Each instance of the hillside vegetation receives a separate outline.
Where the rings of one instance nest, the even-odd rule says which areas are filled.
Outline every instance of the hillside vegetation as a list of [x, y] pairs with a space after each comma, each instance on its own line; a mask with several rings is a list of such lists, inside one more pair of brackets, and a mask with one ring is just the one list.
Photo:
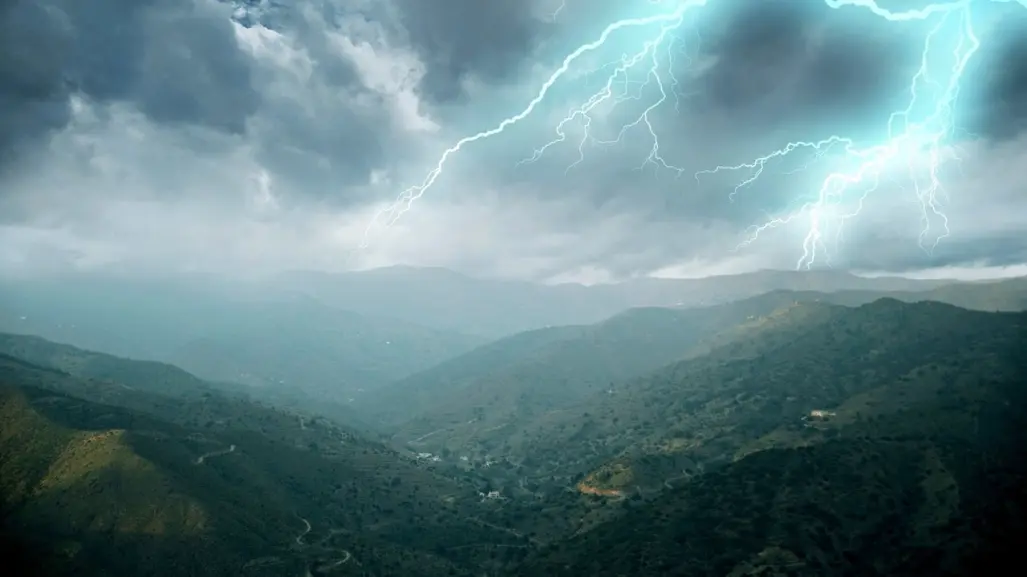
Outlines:
[[[813, 307], [791, 310], [796, 303], [862, 305], [881, 299], [880, 293], [862, 291], [816, 292], [773, 291], [750, 299], [714, 306], [682, 309], [636, 308], [594, 325], [559, 327], [536, 330], [501, 339], [361, 397], [353, 406], [375, 420], [398, 441], [418, 450], [459, 452], [465, 455], [507, 454], [527, 436], [545, 434], [546, 421], [564, 422], [566, 427], [577, 431], [582, 412], [577, 405], [599, 403], [605, 394], [614, 405], [620, 403], [619, 389], [633, 377], [639, 377], [670, 363], [699, 356], [733, 342], [757, 339], [762, 332], [775, 327], [779, 316], [786, 313], [791, 323], [816, 322], [803, 316], [814, 313]], [[1000, 282], [945, 286], [923, 293], [886, 293], [911, 302], [929, 302], [926, 297], [947, 298], [963, 303], [972, 303], [985, 310], [1017, 310], [1027, 292], [1023, 278]]]
[[[805, 576], [842, 575], [935, 576], [978, 575], [998, 571], [1018, 557], [1027, 515], [1027, 468], [1022, 431], [1027, 421], [1027, 315], [971, 315], [939, 305], [908, 307], [886, 302], [857, 311], [845, 324], [836, 318], [792, 349], [774, 349], [777, 360], [753, 358], [760, 383], [752, 392], [764, 399], [748, 418], [722, 419], [723, 412], [744, 412], [729, 404], [691, 403], [674, 436], [661, 435], [662, 439], [688, 438], [680, 453], [708, 471], [678, 482], [650, 500], [635, 494], [621, 503], [619, 514], [566, 541], [555, 544], [519, 569], [518, 575]], [[782, 402], [790, 397], [803, 404], [829, 409], [826, 418], [803, 421]], [[812, 347], [814, 341], [834, 331], [838, 336], [829, 347]], [[869, 348], [850, 335], [861, 332], [884, 346]], [[792, 360], [811, 372], [808, 377], [785, 367]], [[890, 329], [908, 336], [884, 339]], [[680, 379], [698, 371], [670, 373]], [[688, 427], [690, 421], [702, 418], [704, 425]], [[680, 404], [663, 413], [687, 410]], [[868, 355], [877, 362], [860, 367]]]
[[[147, 575], [298, 575], [333, 565], [334, 574], [373, 575], [470, 575], [468, 568], [495, 565], [489, 549], [502, 544], [525, 548], [524, 540], [489, 521], [491, 514], [470, 488], [425, 469], [382, 446], [318, 421], [306, 423], [293, 415], [210, 394], [208, 406], [131, 390], [113, 382], [88, 381], [4, 355], [0, 357], [0, 412], [0, 471], [5, 539], [16, 539], [48, 561], [47, 570], [69, 575], [75, 567], [89, 568], [83, 575], [122, 574]], [[121, 407], [83, 400], [100, 397]], [[197, 420], [212, 419], [196, 428]]]
[[705, 330], [729, 316], [733, 322], [741, 322], [747, 315], [741, 306], [727, 310], [704, 310], [674, 311], [666, 309], [633, 309], [596, 325], [558, 327], [527, 332], [500, 340], [364, 396], [356, 406], [393, 423], [401, 423], [413, 416], [418, 416], [426, 428], [460, 423], [477, 416], [484, 427], [512, 416], [510, 410], [556, 410], [584, 395], [608, 389], [613, 383], [677, 360], [702, 338]]
[[736, 339], [702, 356], [683, 361], [619, 386], [615, 393], [595, 395], [570, 410], [536, 421], [510, 453], [538, 464], [531, 469], [568, 471], [617, 454], [620, 465], [628, 462], [633, 474], [612, 484], [658, 485], [667, 477], [733, 458], [740, 451], [754, 450], [753, 443], [772, 441], [763, 437], [783, 426], [806, 431], [800, 420], [812, 410], [835, 410], [854, 397], [874, 407], [873, 391], [886, 387], [894, 409], [903, 408], [905, 395], [932, 390], [936, 383], [956, 377], [946, 372], [983, 370], [987, 354], [1010, 354], [1024, 344], [1024, 315], [1020, 313], [981, 313], [932, 302], [905, 304], [887, 298], [854, 309], [814, 302], [793, 305], [762, 321], [759, 333], [748, 339]]
[[[888, 297], [860, 304], [858, 295], [777, 292], [727, 305], [693, 309], [637, 309], [592, 326], [560, 327], [525, 333], [490, 344], [380, 392], [379, 416], [398, 434], [393, 441], [367, 437], [357, 426], [262, 403], [237, 386], [207, 383], [173, 366], [121, 359], [19, 335], [0, 335], [0, 538], [9, 552], [36, 563], [40, 575], [307, 575], [531, 577], [540, 575], [765, 577], [770, 576], [880, 575], [914, 577], [986, 574], [1015, 549], [1027, 519], [1027, 466], [1022, 432], [1027, 426], [1027, 312], [980, 312], [937, 302], [908, 303]], [[422, 402], [425, 415], [402, 420]]]
[[[612, 394], [604, 391], [583, 399], [569, 409], [522, 421], [520, 430], [478, 431], [473, 441], [490, 449], [488, 468], [471, 460], [473, 472], [508, 494], [524, 496], [520, 516], [545, 519], [543, 532], [548, 536], [587, 531], [619, 515], [635, 499], [647, 500], [752, 454], [776, 448], [808, 446], [835, 435], [835, 428], [811, 424], [811, 411], [825, 411], [835, 426], [918, 410], [933, 411], [928, 401], [963, 403], [946, 384], [993, 378], [1005, 386], [1021, 382], [1020, 363], [1027, 348], [1027, 316], [1023, 313], [983, 313], [932, 302], [909, 304], [883, 299], [855, 308], [819, 303], [795, 303], [743, 325], [738, 333], [708, 352], [616, 385]], [[531, 501], [538, 494], [548, 495], [544, 501]]]
[[503, 426], [503, 436], [516, 429], [522, 421], [565, 410], [589, 395], [609, 392], [616, 384], [684, 358], [701, 354], [716, 344], [717, 335], [755, 320], [796, 300], [792, 293], [778, 292], [724, 305], [688, 309], [634, 308], [597, 324], [540, 329], [504, 338], [363, 396], [355, 406], [393, 426], [408, 439], [444, 429], [425, 445], [438, 447], [442, 439], [473, 438], [479, 430]]

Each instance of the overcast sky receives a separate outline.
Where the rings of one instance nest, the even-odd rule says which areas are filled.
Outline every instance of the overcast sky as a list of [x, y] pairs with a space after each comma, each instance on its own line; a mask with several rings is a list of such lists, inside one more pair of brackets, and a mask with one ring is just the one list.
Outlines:
[[[935, 90], [948, 79], [960, 18], [891, 24], [861, 8], [830, 9], [822, 0], [714, 0], [688, 13], [655, 52], [657, 73], [649, 76], [653, 54], [614, 83], [608, 100], [563, 126], [566, 137], [535, 162], [520, 163], [557, 136], [560, 119], [601, 90], [621, 58], [635, 55], [660, 33], [659, 25], [619, 29], [602, 47], [573, 62], [531, 114], [491, 138], [473, 141], [449, 156], [436, 180], [393, 226], [371, 228], [366, 247], [357, 251], [372, 216], [409, 186], [422, 184], [448, 147], [523, 111], [567, 55], [618, 20], [670, 13], [685, 0], [236, 0], [0, 0], [0, 266], [9, 273], [111, 267], [122, 270], [264, 272], [288, 269], [336, 270], [393, 264], [444, 266], [476, 274], [542, 279], [594, 280], [646, 274], [689, 276], [797, 266], [810, 220], [803, 214], [740, 248], [754, 225], [790, 214], [815, 197], [827, 174], [858, 167], [836, 147], [818, 157], [809, 150], [766, 165], [761, 179], [731, 194], [752, 172], [694, 175], [705, 169], [749, 162], [791, 142], [848, 134], [862, 147], [886, 138], [888, 115], [906, 106], [927, 32], [940, 24], [928, 69]], [[1011, 266], [1022, 272], [1027, 250], [1027, 8], [1009, 2], [982, 4], [973, 21], [982, 45], [965, 70], [951, 137], [944, 142], [938, 196], [952, 232], [929, 254], [918, 246], [922, 214], [911, 172], [930, 185], [926, 154], [902, 157], [883, 167], [879, 186], [866, 197], [860, 218], [847, 220], [841, 234], [828, 218], [818, 262], [842, 269], [928, 275], [933, 271]], [[826, 216], [851, 211], [867, 187], [861, 183]], [[926, 119], [933, 92], [926, 90], [910, 121]], [[622, 133], [660, 98], [660, 82], [668, 95], [663, 104]], [[930, 247], [942, 222], [934, 216], [925, 242]]]

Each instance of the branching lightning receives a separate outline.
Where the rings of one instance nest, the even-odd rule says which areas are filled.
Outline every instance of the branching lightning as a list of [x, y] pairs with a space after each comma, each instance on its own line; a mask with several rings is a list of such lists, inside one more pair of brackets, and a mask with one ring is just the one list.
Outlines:
[[532, 114], [546, 98], [553, 87], [571, 68], [573, 64], [586, 54], [604, 46], [613, 34], [623, 29], [661, 25], [661, 38], [675, 25], [680, 25], [688, 11], [707, 5], [708, 0], [681, 0], [672, 12], [645, 17], [620, 20], [607, 26], [596, 40], [580, 46], [563, 59], [561, 64], [542, 85], [536, 95], [522, 111], [503, 120], [492, 128], [461, 139], [455, 144], [443, 152], [435, 167], [428, 173], [420, 185], [411, 186], [399, 194], [395, 202], [377, 212], [365, 231], [361, 247], [367, 247], [371, 229], [377, 224], [392, 225], [404, 214], [434, 185], [452, 155], [460, 151], [466, 145], [501, 134], [508, 128], [520, 122]]
[[[872, 0], [824, 0], [830, 8], [858, 7], [867, 9], [889, 21], [896, 22], [940, 17], [925, 39], [920, 66], [910, 84], [910, 99], [907, 108], [890, 114], [887, 121], [888, 137], [882, 143], [859, 148], [850, 138], [834, 136], [815, 142], [795, 142], [748, 163], [731, 166], [720, 166], [696, 175], [726, 171], [749, 170], [752, 174], [737, 186], [733, 194], [757, 181], [767, 163], [801, 149], [811, 149], [819, 153], [826, 148], [842, 144], [846, 158], [853, 161], [855, 168], [831, 173], [823, 180], [814, 200], [807, 202], [798, 210], [751, 228], [741, 247], [755, 242], [763, 232], [805, 217], [809, 223], [797, 268], [810, 268], [816, 262], [819, 248], [823, 247], [825, 220], [836, 220], [839, 234], [844, 221], [858, 215], [869, 195], [877, 189], [884, 173], [898, 162], [906, 161], [914, 189], [921, 208], [923, 226], [919, 238], [920, 246], [930, 253], [949, 233], [948, 218], [943, 211], [938, 196], [941, 189], [940, 169], [946, 155], [946, 143], [954, 128], [954, 110], [960, 89], [960, 82], [970, 60], [981, 45], [972, 26], [971, 2], [967, 0], [928, 6], [922, 9], [897, 12], [885, 10]], [[932, 70], [932, 52], [939, 35], [952, 30], [954, 41], [951, 56], [940, 70]], [[831, 214], [851, 191], [855, 196], [853, 210]], [[942, 231], [926, 246], [933, 218], [941, 222]], [[923, 159], [927, 164], [927, 177], [918, 179], [914, 162]], [[931, 99], [927, 113], [917, 119], [917, 112], [924, 98]]]
[[[955, 128], [956, 107], [965, 70], [982, 44], [974, 30], [972, 6], [984, 0], [954, 0], [903, 11], [886, 10], [875, 0], [823, 0], [828, 9], [865, 9], [888, 23], [931, 20], [933, 24], [924, 40], [920, 66], [910, 81], [908, 107], [881, 116], [888, 135], [880, 142], [864, 145], [847, 136], [833, 135], [814, 140], [793, 142], [747, 163], [719, 166], [695, 174], [696, 180], [715, 173], [746, 172], [747, 176], [739, 182], [729, 197], [758, 182], [768, 164], [801, 152], [810, 155], [806, 168], [830, 154], [839, 158], [846, 168], [828, 174], [814, 193], [795, 210], [750, 228], [740, 247], [756, 242], [765, 231], [804, 219], [809, 222], [797, 268], [811, 268], [825, 249], [824, 236], [831, 223], [839, 236], [845, 221], [858, 215], [885, 176], [904, 163], [921, 210], [922, 228], [919, 238], [920, 246], [929, 253], [949, 234], [949, 222], [941, 203], [941, 165], [953, 156], [949, 140]], [[673, 98], [676, 110], [681, 103], [674, 63], [680, 31], [710, 0], [674, 0], [666, 12], [646, 17], [620, 20], [608, 25], [596, 39], [572, 51], [542, 85], [525, 108], [489, 129], [462, 139], [444, 151], [435, 166], [420, 183], [401, 192], [394, 203], [377, 213], [365, 232], [363, 247], [373, 226], [393, 224], [436, 183], [450, 158], [469, 144], [499, 135], [532, 114], [549, 97], [552, 89], [584, 55], [604, 47], [615, 33], [626, 29], [653, 30], [635, 54], [627, 54], [603, 68], [608, 76], [600, 88], [568, 112], [554, 127], [556, 136], [520, 163], [538, 162], [549, 149], [568, 141], [567, 127], [574, 125], [583, 135], [575, 141], [579, 157], [567, 167], [568, 171], [585, 159], [585, 146], [619, 143], [627, 132], [636, 129], [644, 130], [652, 142], [641, 166], [652, 165], [681, 175], [684, 171], [663, 158], [654, 112]], [[642, 100], [646, 87], [656, 87], [652, 102], [633, 120], [623, 125], [613, 140], [599, 140], [590, 132], [595, 115], [628, 100]], [[628, 74], [641, 69], [643, 81], [629, 81]], [[1027, 7], [1027, 0], [990, 0], [996, 2], [1013, 2]], [[942, 231], [931, 231], [936, 224]]]
[[[644, 124], [652, 140], [652, 147], [643, 164], [653, 163], [681, 174], [682, 169], [672, 166], [660, 155], [658, 134], [650, 119], [652, 113], [667, 102], [670, 94], [660, 69], [660, 57], [665, 53], [659, 48], [670, 47], [675, 37], [671, 34], [683, 24], [685, 12], [681, 11], [674, 20], [662, 24], [656, 36], [644, 43], [642, 49], [633, 55], [624, 57], [616, 64], [601, 89], [593, 94], [583, 104], [572, 110], [555, 126], [556, 138], [536, 149], [530, 158], [522, 160], [519, 164], [525, 164], [537, 161], [552, 147], [566, 141], [566, 126], [575, 121], [579, 121], [584, 132], [578, 143], [579, 159], [567, 167], [568, 172], [585, 158], [584, 147], [590, 142], [609, 145], [620, 142], [628, 131]], [[617, 104], [625, 100], [640, 100], [642, 92], [652, 82], [657, 86], [660, 96], [653, 102], [633, 121], [623, 125], [616, 138], [612, 140], [595, 140], [590, 133], [593, 111], [605, 104]], [[637, 84], [635, 93], [627, 89], [632, 85], [626, 75], [643, 62], [650, 66], [645, 72], [645, 81]], [[666, 50], [668, 64], [672, 63], [673, 51]], [[671, 71], [669, 81], [673, 85], [678, 83]], [[673, 70], [673, 66], [667, 65], [668, 70]]]

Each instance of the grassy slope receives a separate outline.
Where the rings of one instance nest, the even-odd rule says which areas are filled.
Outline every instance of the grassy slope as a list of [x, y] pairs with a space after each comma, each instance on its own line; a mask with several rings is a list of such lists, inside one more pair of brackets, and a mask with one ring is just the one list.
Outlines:
[[[502, 530], [482, 525], [489, 517], [470, 490], [404, 461], [383, 447], [316, 422], [297, 425], [297, 417], [232, 400], [207, 400], [227, 417], [199, 430], [190, 426], [200, 405], [174, 398], [157, 399], [136, 390], [108, 399], [135, 407], [135, 411], [83, 401], [119, 384], [87, 381], [5, 356], [0, 357], [0, 382], [3, 386], [2, 459], [5, 531], [27, 538], [55, 562], [123, 572], [140, 565], [143, 574], [200, 575], [236, 574], [249, 562], [248, 574], [302, 574], [303, 567], [340, 559], [345, 550], [370, 574], [465, 575], [463, 567], [489, 566], [488, 549], [480, 543], [522, 545], [523, 541]], [[294, 542], [304, 528], [303, 517], [314, 527], [304, 544]], [[201, 465], [196, 461], [204, 453], [214, 453]], [[174, 423], [148, 415], [159, 414], [179, 421]], [[246, 414], [261, 426], [254, 429]]]
[[[206, 504], [181, 491], [181, 474], [168, 474], [132, 446], [149, 435], [162, 440], [161, 453], [185, 458], [178, 469], [185, 474], [193, 452], [183, 444], [186, 433], [143, 421], [134, 423], [139, 433], [126, 432], [118, 414], [37, 389], [7, 386], [10, 376], [5, 374], [5, 385], [0, 391], [0, 451], [6, 528], [49, 555], [50, 569], [69, 573], [75, 564], [155, 575], [165, 563], [173, 563], [185, 573], [213, 575], [241, 567], [246, 561], [245, 552], [280, 546], [288, 537], [289, 520], [280, 515], [276, 520], [266, 510], [256, 515], [263, 523], [238, 515], [241, 511], [214, 500]], [[203, 542], [213, 522], [226, 534], [218, 545]], [[226, 533], [232, 529], [247, 529], [230, 543]], [[87, 428], [91, 420], [105, 421], [96, 428]], [[208, 485], [206, 491], [217, 495], [217, 488]], [[209, 473], [210, 468], [197, 468], [197, 473]], [[85, 569], [81, 574], [98, 574]]]

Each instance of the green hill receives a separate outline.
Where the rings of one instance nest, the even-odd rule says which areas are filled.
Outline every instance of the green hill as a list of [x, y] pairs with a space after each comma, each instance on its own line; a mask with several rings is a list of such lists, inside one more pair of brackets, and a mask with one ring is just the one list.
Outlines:
[[[544, 427], [544, 421], [576, 420], [580, 412], [564, 414], [592, 396], [615, 395], [625, 381], [676, 361], [699, 356], [730, 343], [750, 341], [776, 324], [774, 319], [798, 303], [835, 303], [854, 307], [880, 299], [882, 293], [865, 291], [813, 292], [776, 291], [724, 305], [683, 309], [635, 308], [596, 325], [546, 328], [501, 339], [361, 397], [354, 406], [385, 423], [382, 429], [393, 432], [396, 442], [408, 442], [419, 450], [436, 451], [446, 450], [481, 455], [490, 452], [510, 453], [533, 428]], [[988, 310], [1018, 310], [1027, 291], [1022, 278], [990, 283], [952, 285], [918, 293], [890, 293], [912, 303], [944, 298]], [[790, 322], [797, 322], [813, 308], [789, 311]]]
[[411, 377], [366, 394], [355, 407], [383, 420], [396, 433], [395, 440], [427, 449], [480, 452], [495, 449], [494, 443], [479, 443], [486, 438], [512, 439], [525, 424], [564, 411], [591, 395], [605, 393], [621, 381], [647, 372], [687, 356], [719, 328], [736, 325], [775, 305], [781, 298], [776, 296], [709, 308], [680, 310], [647, 308], [633, 309], [595, 325], [541, 329], [502, 339]]
[[[474, 568], [494, 566], [494, 547], [526, 548], [526, 541], [492, 522], [495, 512], [469, 487], [432, 472], [384, 447], [316, 420], [308, 423], [291, 414], [210, 393], [203, 403], [144, 392], [113, 382], [89, 381], [5, 355], [0, 356], [0, 467], [3, 537], [37, 553], [54, 574], [97, 575], [300, 575], [337, 563], [332, 574], [472, 575]], [[84, 400], [103, 397], [106, 405]]]
[[[1027, 422], [1027, 315], [992, 315], [969, 313], [940, 305], [905, 305], [886, 300], [833, 318], [794, 347], [776, 348], [753, 360], [754, 376], [737, 375], [747, 386], [739, 388], [721, 372], [722, 398], [746, 390], [765, 399], [745, 418], [741, 409], [693, 395], [711, 381], [691, 385], [680, 403], [653, 414], [688, 413], [677, 420], [679, 435], [691, 434], [692, 445], [680, 451], [708, 471], [677, 482], [653, 498], [635, 493], [613, 504], [592, 505], [619, 511], [566, 541], [555, 544], [520, 568], [517, 575], [673, 576], [760, 576], [886, 575], [900, 577], [975, 575], [998, 571], [1017, 558], [1027, 517], [1027, 464], [1022, 431]], [[798, 404], [829, 409], [828, 418], [805, 421], [785, 401], [793, 396]], [[688, 379], [711, 369], [677, 367], [676, 379]], [[837, 335], [829, 346], [814, 347], [814, 341]], [[689, 429], [687, 423], [698, 420], [704, 424]]]
[[797, 299], [805, 301], [816, 300], [849, 306], [856, 306], [886, 297], [910, 303], [928, 301], [947, 303], [963, 308], [988, 312], [1009, 312], [1027, 310], [1027, 276], [1002, 280], [946, 284], [934, 288], [915, 290], [839, 290], [832, 292], [784, 291], [795, 295]]
[[807, 292], [800, 298], [823, 298], [845, 304], [861, 304], [886, 295], [904, 300], [933, 299], [985, 310], [1016, 310], [1023, 307], [1023, 280], [994, 283], [948, 283], [887, 278], [867, 279], [839, 273], [765, 272], [697, 280], [646, 279], [617, 285], [586, 287], [575, 285], [546, 286], [471, 279], [444, 271], [399, 268], [336, 276], [304, 275], [277, 283], [217, 283], [198, 280], [107, 280], [86, 275], [46, 281], [0, 281], [0, 331], [39, 335], [48, 339], [114, 355], [172, 363], [208, 380], [261, 386], [276, 403], [308, 408], [331, 402], [341, 415], [352, 398], [356, 403], [365, 392], [425, 370], [487, 342], [473, 332], [502, 337], [523, 328], [598, 321], [631, 307], [713, 304], [731, 301], [775, 290], [823, 291], [819, 297]]
[[954, 359], [970, 364], [977, 362], [976, 355], [1010, 350], [1022, 345], [1024, 314], [976, 312], [932, 302], [904, 304], [889, 298], [856, 308], [816, 303], [797, 304], [757, 323], [759, 332], [735, 339], [705, 355], [678, 363], [622, 385], [613, 395], [594, 395], [571, 410], [535, 423], [517, 450], [519, 455], [531, 454], [531, 461], [565, 468], [617, 454], [632, 463], [631, 483], [658, 485], [669, 473], [728, 458], [781, 425], [797, 425], [810, 410], [833, 410], [856, 395], [866, 395], [880, 387], [908, 381], [918, 383], [909, 390], [923, 390], [939, 378], [935, 374]]
[[[979, 313], [937, 303], [907, 304], [887, 298], [855, 309], [814, 302], [793, 306], [761, 322], [760, 331], [703, 355], [624, 383], [613, 395], [601, 394], [582, 401], [574, 409], [537, 421], [524, 429], [519, 443], [491, 454], [498, 464], [480, 471], [495, 485], [526, 496], [520, 514], [527, 518], [544, 518], [546, 535], [584, 533], [621, 515], [634, 499], [648, 500], [750, 455], [772, 449], [812, 445], [837, 434], [832, 427], [808, 427], [811, 411], [825, 410], [835, 426], [916, 410], [927, 401], [964, 403], [941, 389], [946, 383], [993, 379], [1007, 386], [1022, 378], [1022, 351], [1027, 350], [1027, 313]], [[531, 494], [547, 494], [545, 502], [530, 503]]]

